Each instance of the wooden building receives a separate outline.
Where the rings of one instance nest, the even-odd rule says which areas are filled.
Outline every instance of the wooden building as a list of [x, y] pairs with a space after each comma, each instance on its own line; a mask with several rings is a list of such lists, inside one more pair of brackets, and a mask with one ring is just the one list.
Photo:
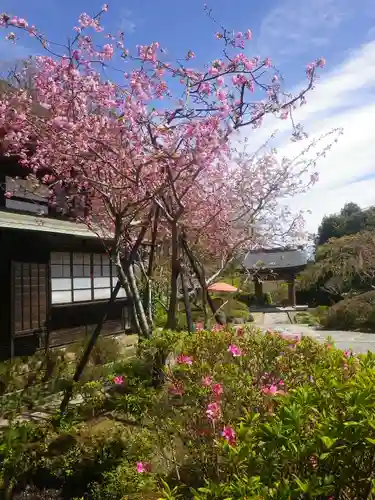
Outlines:
[[[14, 159], [3, 157], [0, 162], [0, 215], [0, 359], [31, 354], [46, 345], [57, 346], [79, 340], [91, 332], [103, 314], [112, 290], [117, 282], [117, 276], [113, 265], [105, 252], [103, 242], [83, 224], [73, 222], [56, 210], [52, 211], [42, 190], [29, 192], [26, 179], [19, 179], [20, 168]], [[109, 312], [102, 333], [112, 335], [132, 329], [132, 305], [121, 288], [115, 304]], [[15, 192], [14, 196], [7, 197], [7, 191]]]
[[288, 305], [291, 307], [296, 307], [296, 287], [295, 282], [296, 276], [307, 266], [307, 255], [303, 248], [300, 247], [296, 248], [282, 248], [260, 249], [248, 252], [243, 263], [243, 267], [248, 271], [254, 275], [254, 280], [255, 294], [260, 304], [263, 300], [263, 281], [268, 279], [271, 280], [285, 280], [288, 285]]

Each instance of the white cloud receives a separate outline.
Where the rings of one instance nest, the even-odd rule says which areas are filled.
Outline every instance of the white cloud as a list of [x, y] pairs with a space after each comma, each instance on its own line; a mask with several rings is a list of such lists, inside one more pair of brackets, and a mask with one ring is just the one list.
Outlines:
[[322, 45], [326, 45], [337, 35], [338, 29], [343, 27], [347, 22], [347, 29], [352, 29], [353, 20], [360, 16], [366, 19], [374, 17], [373, 0], [361, 0], [358, 4], [352, 0], [315, 0], [311, 1], [291, 0], [279, 0], [276, 7], [270, 10], [261, 23], [259, 39], [257, 41], [263, 55], [269, 55], [279, 63], [283, 60], [305, 53], [315, 47], [318, 51]]
[[121, 11], [120, 16], [121, 19], [120, 28], [121, 31], [128, 35], [134, 33], [136, 27], [136, 23], [134, 21], [133, 12], [127, 9], [125, 9]]
[[340, 187], [328, 188], [320, 187], [318, 184], [314, 189], [307, 193], [298, 197], [293, 200], [293, 207], [305, 210], [310, 210], [312, 214], [306, 214], [306, 230], [312, 233], [316, 233], [318, 227], [323, 217], [340, 211], [346, 203], [353, 202], [364, 208], [375, 205], [375, 178], [373, 179], [368, 179], [348, 184]]
[[[294, 208], [311, 210], [311, 215], [306, 215], [307, 227], [308, 231], [315, 231], [324, 215], [340, 210], [346, 202], [353, 201], [364, 207], [375, 204], [375, 83], [375, 41], [363, 45], [360, 49], [351, 52], [350, 57], [339, 66], [324, 74], [313, 92], [309, 94], [307, 104], [295, 111], [294, 118], [301, 123], [310, 136], [307, 141], [292, 143], [289, 139], [291, 128], [290, 122], [277, 120], [273, 117], [268, 117], [263, 127], [248, 137], [254, 150], [267, 139], [277, 127], [280, 131], [276, 141], [279, 154], [291, 158], [298, 154], [310, 141], [335, 128], [343, 128], [344, 133], [325, 158], [318, 161], [317, 168], [320, 178], [319, 182], [307, 194], [291, 199], [290, 205]], [[316, 153], [324, 147], [324, 141], [314, 149]]]

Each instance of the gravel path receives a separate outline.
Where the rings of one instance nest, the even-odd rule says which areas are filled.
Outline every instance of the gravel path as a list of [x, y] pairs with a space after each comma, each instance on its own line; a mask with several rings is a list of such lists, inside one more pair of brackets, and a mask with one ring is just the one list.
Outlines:
[[332, 338], [336, 347], [340, 349], [351, 349], [356, 353], [365, 353], [369, 351], [375, 352], [375, 334], [359, 332], [337, 331], [318, 330], [307, 325], [303, 325], [279, 323], [268, 323], [266, 324], [258, 324], [257, 326], [264, 331], [270, 328], [270, 329], [287, 333], [297, 334], [299, 333], [305, 336], [310, 336], [322, 342], [328, 337]]

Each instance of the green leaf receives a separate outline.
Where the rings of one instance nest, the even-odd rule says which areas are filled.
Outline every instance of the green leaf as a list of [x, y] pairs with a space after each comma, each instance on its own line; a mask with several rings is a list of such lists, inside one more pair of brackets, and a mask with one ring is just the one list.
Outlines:
[[354, 421], [350, 421], [348, 422], [344, 422], [344, 426], [347, 427], [352, 427], [361, 425], [361, 422]]
[[322, 460], [324, 460], [330, 456], [330, 452], [326, 452], [324, 453], [323, 453], [318, 457]]
[[308, 493], [309, 489], [309, 483], [301, 480], [299, 478], [295, 477], [295, 481], [299, 489], [304, 493]]
[[375, 439], [368, 437], [367, 436], [366, 441], [367, 441], [371, 444], [374, 444], [375, 446]]
[[337, 440], [337, 438], [331, 438], [328, 436], [321, 436], [320, 438], [323, 443], [327, 449], [330, 449], [334, 445]]

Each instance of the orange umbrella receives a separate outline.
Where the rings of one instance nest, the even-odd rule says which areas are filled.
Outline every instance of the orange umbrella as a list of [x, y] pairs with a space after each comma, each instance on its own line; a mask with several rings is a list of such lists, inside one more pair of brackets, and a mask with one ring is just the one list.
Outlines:
[[222, 282], [217, 282], [207, 287], [208, 291], [220, 292], [225, 293], [233, 293], [239, 291], [236, 287], [226, 283]]

